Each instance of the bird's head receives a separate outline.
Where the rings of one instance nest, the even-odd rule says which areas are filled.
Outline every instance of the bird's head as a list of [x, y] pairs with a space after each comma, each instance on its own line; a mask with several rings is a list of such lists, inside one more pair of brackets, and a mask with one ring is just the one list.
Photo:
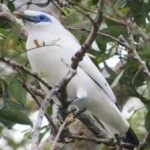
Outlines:
[[37, 31], [37, 28], [40, 29], [44, 28], [45, 30], [47, 26], [48, 27], [56, 27], [58, 28], [62, 26], [58, 20], [54, 17], [50, 15], [43, 12], [30, 10], [27, 10], [23, 11], [18, 11], [14, 12], [14, 16], [15, 15], [20, 18], [24, 20], [25, 24], [26, 25], [28, 29], [35, 28]]

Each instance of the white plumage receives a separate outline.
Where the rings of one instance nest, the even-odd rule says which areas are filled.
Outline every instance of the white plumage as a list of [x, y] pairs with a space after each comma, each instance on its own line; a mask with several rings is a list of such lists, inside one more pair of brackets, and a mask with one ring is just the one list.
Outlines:
[[[44, 74], [43, 78], [50, 84], [54, 85], [64, 77], [68, 71], [67, 67], [62, 63], [61, 59], [63, 59], [69, 64], [71, 63], [71, 59], [74, 55], [76, 51], [80, 49], [80, 45], [72, 34], [68, 31], [61, 25], [59, 21], [52, 16], [41, 12], [27, 10], [20, 14], [20, 18], [21, 17], [26, 20], [25, 24], [27, 28], [29, 34], [26, 45], [27, 50], [32, 48], [32, 50], [27, 51], [28, 58], [32, 68], [35, 73], [36, 71], [39, 75]], [[116, 103], [116, 99], [110, 87], [105, 79], [90, 59], [88, 55], [86, 55], [83, 60], [79, 64], [79, 66], [77, 70], [77, 74], [69, 83], [67, 87], [68, 97], [72, 99], [76, 97], [78, 98], [72, 103], [80, 109], [85, 108], [90, 112], [99, 118], [106, 128], [111, 137], [112, 137], [116, 134], [124, 135], [125, 136], [129, 129], [129, 125], [118, 109], [115, 104]], [[42, 46], [43, 44], [47, 46], [37, 47], [36, 41]], [[41, 85], [44, 90], [48, 92], [46, 88]]]

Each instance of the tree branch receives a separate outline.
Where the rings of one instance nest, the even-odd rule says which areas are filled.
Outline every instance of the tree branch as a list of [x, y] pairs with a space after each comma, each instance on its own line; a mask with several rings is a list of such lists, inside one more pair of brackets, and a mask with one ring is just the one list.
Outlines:
[[77, 69], [77, 67], [79, 63], [83, 58], [85, 54], [90, 48], [93, 42], [94, 41], [100, 26], [103, 18], [103, 14], [102, 12], [98, 10], [98, 13], [95, 19], [94, 21], [93, 19], [93, 22], [90, 34], [89, 35], [85, 42], [83, 43], [80, 49], [81, 50], [78, 50], [72, 58], [72, 60], [71, 58], [72, 62], [71, 66], [73, 69]]
[[13, 23], [14, 24], [20, 25], [20, 33], [25, 37], [27, 37], [28, 34], [26, 28], [25, 28], [23, 23], [22, 20], [15, 17], [5, 4], [0, 3], [0, 18], [6, 19], [7, 20]]
[[56, 147], [57, 141], [58, 141], [60, 137], [62, 132], [64, 131], [62, 130], [66, 127], [65, 126], [73, 122], [74, 120], [74, 118], [72, 113], [71, 113], [69, 114], [68, 114], [63, 123], [60, 127], [58, 132], [54, 140], [52, 145], [51, 150], [55, 150], [55, 145]]
[[[33, 89], [33, 87], [28, 85], [21, 80], [18, 81], [22, 84], [22, 86], [32, 97], [34, 101], [35, 101], [39, 108], [41, 108], [41, 104], [40, 103], [34, 93], [36, 94], [36, 95], [40, 95], [41, 97], [45, 97], [45, 94], [40, 91], [36, 91], [38, 90], [34, 88], [34, 90]], [[55, 130], [57, 130], [57, 128], [53, 122], [53, 121], [46, 112], [44, 114], [50, 124], [54, 129]], [[32, 92], [35, 91], [33, 92], [35, 93]]]
[[32, 141], [31, 150], [37, 150], [39, 142], [39, 140], [40, 128], [42, 123], [43, 117], [46, 111], [46, 107], [48, 106], [51, 101], [52, 97], [56, 94], [55, 88], [54, 90], [51, 90], [48, 95], [47, 95], [43, 101], [39, 110], [39, 111], [36, 123], [34, 129], [32, 137]]
[[25, 72], [30, 75], [36, 79], [41, 83], [44, 85], [50, 90], [52, 89], [52, 86], [48, 85], [50, 84], [48, 83], [40, 77], [37, 73], [33, 72], [23, 65], [11, 60], [11, 62], [9, 59], [2, 57], [1, 56], [0, 60], [9, 65], [14, 69], [18, 71], [19, 70], [21, 70]]
[[[101, 32], [100, 30], [97, 34], [98, 35], [99, 35], [110, 38], [112, 40], [125, 47], [130, 50], [132, 48], [128, 46], [130, 45], [126, 42], [128, 41], [124, 41], [126, 40], [121, 38], [116, 38], [109, 34]], [[67, 27], [66, 28], [70, 30], [74, 30], [83, 31], [90, 32], [92, 31], [84, 28]]]
[[144, 142], [140, 145], [139, 150], [145, 150], [146, 147], [147, 149], [149, 145], [150, 148], [150, 133], [148, 133], [146, 137]]
[[118, 144], [118, 142], [112, 139], [107, 138], [106, 140], [106, 138], [104, 139], [94, 137], [90, 137], [75, 135], [69, 135], [68, 138], [76, 139], [81, 140], [91, 141], [96, 143], [99, 144], [103, 143], [104, 144], [108, 146], [111, 146], [115, 148], [116, 146], [116, 148], [120, 147], [118, 148], [122, 147], [126, 148], [126, 147], [130, 148], [128, 147], [132, 148], [136, 146], [135, 145], [128, 143], [123, 142]]
[[[129, 39], [128, 37], [130, 48], [131, 46], [130, 52], [132, 52], [133, 56], [134, 59], [138, 61], [139, 65], [140, 64], [143, 71], [150, 79], [150, 73], [148, 68], [145, 62], [145, 61], [142, 60], [138, 54], [136, 50], [136, 48], [134, 38], [132, 32], [128, 26], [127, 25], [127, 30], [129, 35]], [[128, 18], [128, 22], [131, 22], [130, 18], [129, 20]]]

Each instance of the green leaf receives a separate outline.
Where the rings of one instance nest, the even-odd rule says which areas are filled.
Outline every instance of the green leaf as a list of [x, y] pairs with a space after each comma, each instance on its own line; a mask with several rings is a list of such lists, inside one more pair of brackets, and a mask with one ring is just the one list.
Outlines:
[[[123, 35], [124, 38], [128, 37], [127, 36], [126, 28], [122, 26], [110, 26], [110, 27], [100, 30], [100, 32], [110, 35], [113, 37], [117, 38], [121, 35]], [[107, 43], [112, 42], [114, 42], [114, 40], [109, 37], [104, 36], [99, 34], [96, 39], [96, 42], [98, 46], [101, 51], [105, 51], [106, 49], [106, 47]]]
[[148, 95], [148, 99], [150, 96], [150, 81], [148, 77], [146, 79], [147, 87]]
[[87, 4], [89, 6], [97, 5], [98, 1], [99, 0], [89, 0]]
[[126, 5], [127, 1], [128, 0], [117, 0], [116, 4], [114, 5], [118, 8], [121, 8]]
[[15, 4], [14, 6], [13, 2], [10, 1], [9, 0], [7, 5], [10, 10], [13, 11], [15, 10]]
[[26, 107], [19, 103], [10, 99], [12, 99], [11, 96], [7, 103], [7, 106], [10, 106], [7, 108], [10, 108], [14, 110], [23, 111], [30, 111], [30, 108]]
[[39, 138], [39, 143], [41, 141], [44, 136], [49, 130], [49, 126], [43, 126], [41, 129], [41, 130]]
[[10, 82], [9, 86], [9, 90], [12, 96], [19, 102], [24, 105], [26, 100], [26, 92], [21, 85], [17, 79], [17, 77], [19, 76], [15, 75]]
[[[103, 30], [99, 30], [103, 33], [105, 33], [117, 38], [121, 35], [124, 35], [122, 36], [127, 37], [127, 32], [125, 27], [118, 25], [119, 26], [115, 25], [117, 26], [112, 26], [107, 28], [101, 29]], [[112, 41], [113, 41], [113, 40], [108, 37], [109, 40]]]
[[150, 132], [150, 111], [148, 111], [145, 118], [145, 127], [148, 132]]
[[146, 19], [148, 15], [149, 17], [150, 5], [150, 1], [144, 2], [146, 1], [136, 0], [131, 0], [133, 1], [128, 1], [128, 6], [131, 6], [131, 11], [133, 15], [134, 19], [135, 22], [140, 26], [145, 27], [146, 23]]
[[8, 85], [5, 80], [1, 79], [0, 80], [0, 97], [8, 97]]
[[47, 112], [51, 117], [52, 113], [52, 105], [51, 105], [47, 107]]
[[14, 123], [8, 121], [1, 118], [0, 119], [0, 123], [1, 123], [6, 127], [9, 129], [11, 129], [14, 124]]
[[141, 50], [138, 51], [138, 53], [140, 56], [141, 57], [145, 60], [149, 60], [150, 58], [150, 43], [146, 42], [148, 43], [143, 43], [139, 46], [141, 46]]
[[116, 77], [111, 85], [111, 89], [112, 88], [116, 87], [123, 75], [125, 70], [122, 70], [117, 77]]
[[32, 121], [31, 123], [30, 119], [27, 117], [28, 116], [23, 113], [18, 111], [10, 110], [0, 110], [0, 119], [1, 119], [7, 122], [14, 123], [22, 124], [27, 125], [31, 125], [32, 127]]
[[116, 78], [116, 73], [112, 70], [113, 69], [109, 67], [106, 62], [104, 62], [104, 66], [106, 70], [111, 76], [111, 77], [114, 81], [115, 76]]
[[[106, 50], [106, 45], [108, 42], [107, 38], [100, 35], [101, 36], [97, 36], [96, 39], [96, 43], [98, 47], [100, 50], [100, 52], [101, 50], [104, 54]], [[103, 40], [102, 41], [102, 39], [103, 39]]]
[[94, 4], [96, 4], [100, 1], [96, 0], [92, 0], [93, 5]]
[[3, 57], [6, 56], [7, 56], [7, 57], [11, 55], [10, 51], [8, 50], [10, 49], [9, 46], [10, 40], [16, 38], [16, 33], [18, 29], [18, 25], [14, 25], [10, 30], [9, 28], [9, 33], [8, 31], [7, 35], [4, 36], [2, 44], [3, 56]]
[[0, 125], [0, 137], [3, 133], [4, 126], [1, 124]]

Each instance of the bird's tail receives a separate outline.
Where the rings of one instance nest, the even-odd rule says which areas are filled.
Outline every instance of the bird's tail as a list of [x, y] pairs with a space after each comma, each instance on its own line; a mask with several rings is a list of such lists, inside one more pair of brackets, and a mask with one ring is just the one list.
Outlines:
[[[139, 141], [137, 137], [132, 129], [133, 128], [129, 128], [127, 132], [126, 133], [124, 141], [126, 142], [134, 145], [137, 146], [139, 145]], [[129, 148], [129, 150], [133, 150], [135, 148], [133, 147], [134, 148]]]

